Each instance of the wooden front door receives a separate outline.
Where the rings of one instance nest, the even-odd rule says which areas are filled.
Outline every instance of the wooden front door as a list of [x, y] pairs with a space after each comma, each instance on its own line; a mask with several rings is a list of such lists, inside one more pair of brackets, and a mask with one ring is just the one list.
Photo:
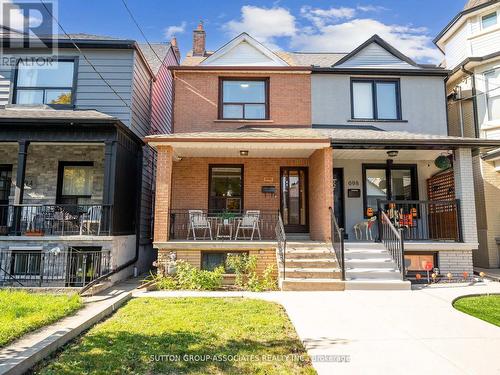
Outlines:
[[306, 233], [309, 231], [308, 222], [308, 209], [307, 204], [308, 196], [307, 192], [308, 180], [308, 171], [306, 167], [282, 167], [280, 180], [281, 190], [281, 213], [283, 220], [285, 231], [295, 233]]
[[335, 216], [338, 224], [340, 228], [345, 228], [344, 190], [344, 174], [343, 168], [333, 168], [333, 190], [334, 212]]

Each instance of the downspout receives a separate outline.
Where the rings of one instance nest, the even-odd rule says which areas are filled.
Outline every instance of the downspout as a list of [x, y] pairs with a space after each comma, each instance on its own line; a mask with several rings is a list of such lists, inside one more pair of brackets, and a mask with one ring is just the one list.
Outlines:
[[476, 91], [475, 76], [474, 72], [470, 71], [465, 68], [465, 64], [461, 66], [460, 70], [464, 73], [468, 75], [472, 80], [472, 89], [473, 111], [473, 115], [475, 138], [480, 138], [480, 135], [478, 123], [478, 111], [477, 104]]

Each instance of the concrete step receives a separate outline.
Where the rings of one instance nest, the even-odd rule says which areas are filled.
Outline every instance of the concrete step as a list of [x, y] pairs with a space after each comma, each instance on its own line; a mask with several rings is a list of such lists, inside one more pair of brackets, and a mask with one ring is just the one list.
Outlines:
[[[285, 274], [286, 278], [292, 278], [315, 279], [321, 279], [332, 278], [337, 279], [341, 278], [339, 269], [335, 268], [285, 268]], [[282, 269], [280, 269], [280, 275], [283, 275]]]
[[304, 241], [310, 241], [310, 234], [308, 233], [286, 233], [286, 239], [290, 241], [299, 241], [297, 240]]
[[333, 258], [305, 258], [289, 259], [287, 258], [285, 263], [287, 268], [289, 267], [294, 268], [308, 268], [306, 267], [315, 268], [337, 268], [338, 266], [337, 261]]
[[305, 279], [295, 278], [289, 279], [288, 277], [284, 280], [280, 281], [282, 291], [343, 291], [345, 287], [345, 283], [343, 281], [330, 279]]
[[352, 268], [346, 269], [346, 277], [350, 279], [364, 279], [368, 280], [375, 279], [382, 280], [387, 279], [391, 280], [392, 279], [396, 279], [400, 278], [400, 272], [392, 267], [387, 268]]
[[380, 249], [385, 250], [385, 246], [381, 243], [375, 242], [345, 242], [345, 249]]
[[392, 259], [389, 253], [385, 250], [350, 250], [344, 252], [344, 258], [349, 260], [360, 259]]
[[365, 259], [345, 259], [345, 264], [346, 268], [394, 268], [395, 264], [391, 258], [367, 258]]
[[393, 280], [384, 280], [380, 281], [376, 280], [346, 280], [345, 283], [345, 290], [411, 290], [411, 281]]

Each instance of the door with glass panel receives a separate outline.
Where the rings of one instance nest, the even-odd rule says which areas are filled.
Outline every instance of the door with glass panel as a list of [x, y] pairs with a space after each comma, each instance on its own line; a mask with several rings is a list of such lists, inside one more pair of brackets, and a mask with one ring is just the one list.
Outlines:
[[309, 231], [308, 223], [307, 192], [308, 181], [307, 183], [307, 168], [293, 167], [285, 167], [281, 169], [281, 176], [280, 180], [281, 184], [281, 213], [286, 233], [287, 232], [305, 233]]

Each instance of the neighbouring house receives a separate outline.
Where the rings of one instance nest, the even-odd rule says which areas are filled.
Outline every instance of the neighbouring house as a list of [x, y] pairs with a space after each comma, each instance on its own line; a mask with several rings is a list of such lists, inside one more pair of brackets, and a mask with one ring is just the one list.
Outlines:
[[281, 287], [286, 290], [336, 290], [383, 282], [390, 286], [408, 288], [408, 283], [399, 280], [424, 269], [428, 263], [442, 275], [452, 273], [456, 278], [466, 272], [472, 275], [472, 252], [478, 248], [472, 174], [472, 151], [498, 146], [500, 142], [447, 135], [445, 80], [449, 71], [435, 66], [417, 64], [375, 35], [350, 53], [298, 53], [272, 51], [244, 32], [214, 52], [205, 51], [205, 32], [201, 23], [194, 32], [193, 49], [179, 66], [171, 67], [174, 83], [174, 133], [148, 136], [145, 141], [158, 152], [155, 214], [154, 247], [158, 249], [160, 266], [173, 255], [207, 271], [225, 263], [229, 253], [256, 254], [260, 273], [269, 265], [278, 263]]
[[[439, 33], [434, 42], [445, 55], [444, 67], [451, 72], [446, 82], [448, 113], [448, 129], [450, 135], [496, 140], [500, 138], [500, 1], [470, 0], [462, 11]], [[487, 152], [475, 153], [473, 157], [474, 181], [476, 194], [477, 222], [479, 249], [474, 254], [474, 265], [487, 268], [500, 268], [500, 216], [497, 203], [500, 198], [500, 148]]]
[[[170, 44], [140, 45], [134, 41], [84, 34], [54, 36], [25, 49], [15, 35], [3, 32], [1, 41], [3, 64], [0, 70], [0, 285], [29, 286], [82, 287], [112, 272], [114, 281], [132, 274], [134, 266], [140, 272], [148, 270], [156, 256], [152, 247], [152, 217], [155, 176], [156, 152], [141, 140], [148, 134], [167, 133], [171, 130], [172, 103], [170, 94], [173, 81], [167, 67], [177, 65], [178, 49], [175, 40]], [[57, 44], [57, 53], [51, 48]]]

